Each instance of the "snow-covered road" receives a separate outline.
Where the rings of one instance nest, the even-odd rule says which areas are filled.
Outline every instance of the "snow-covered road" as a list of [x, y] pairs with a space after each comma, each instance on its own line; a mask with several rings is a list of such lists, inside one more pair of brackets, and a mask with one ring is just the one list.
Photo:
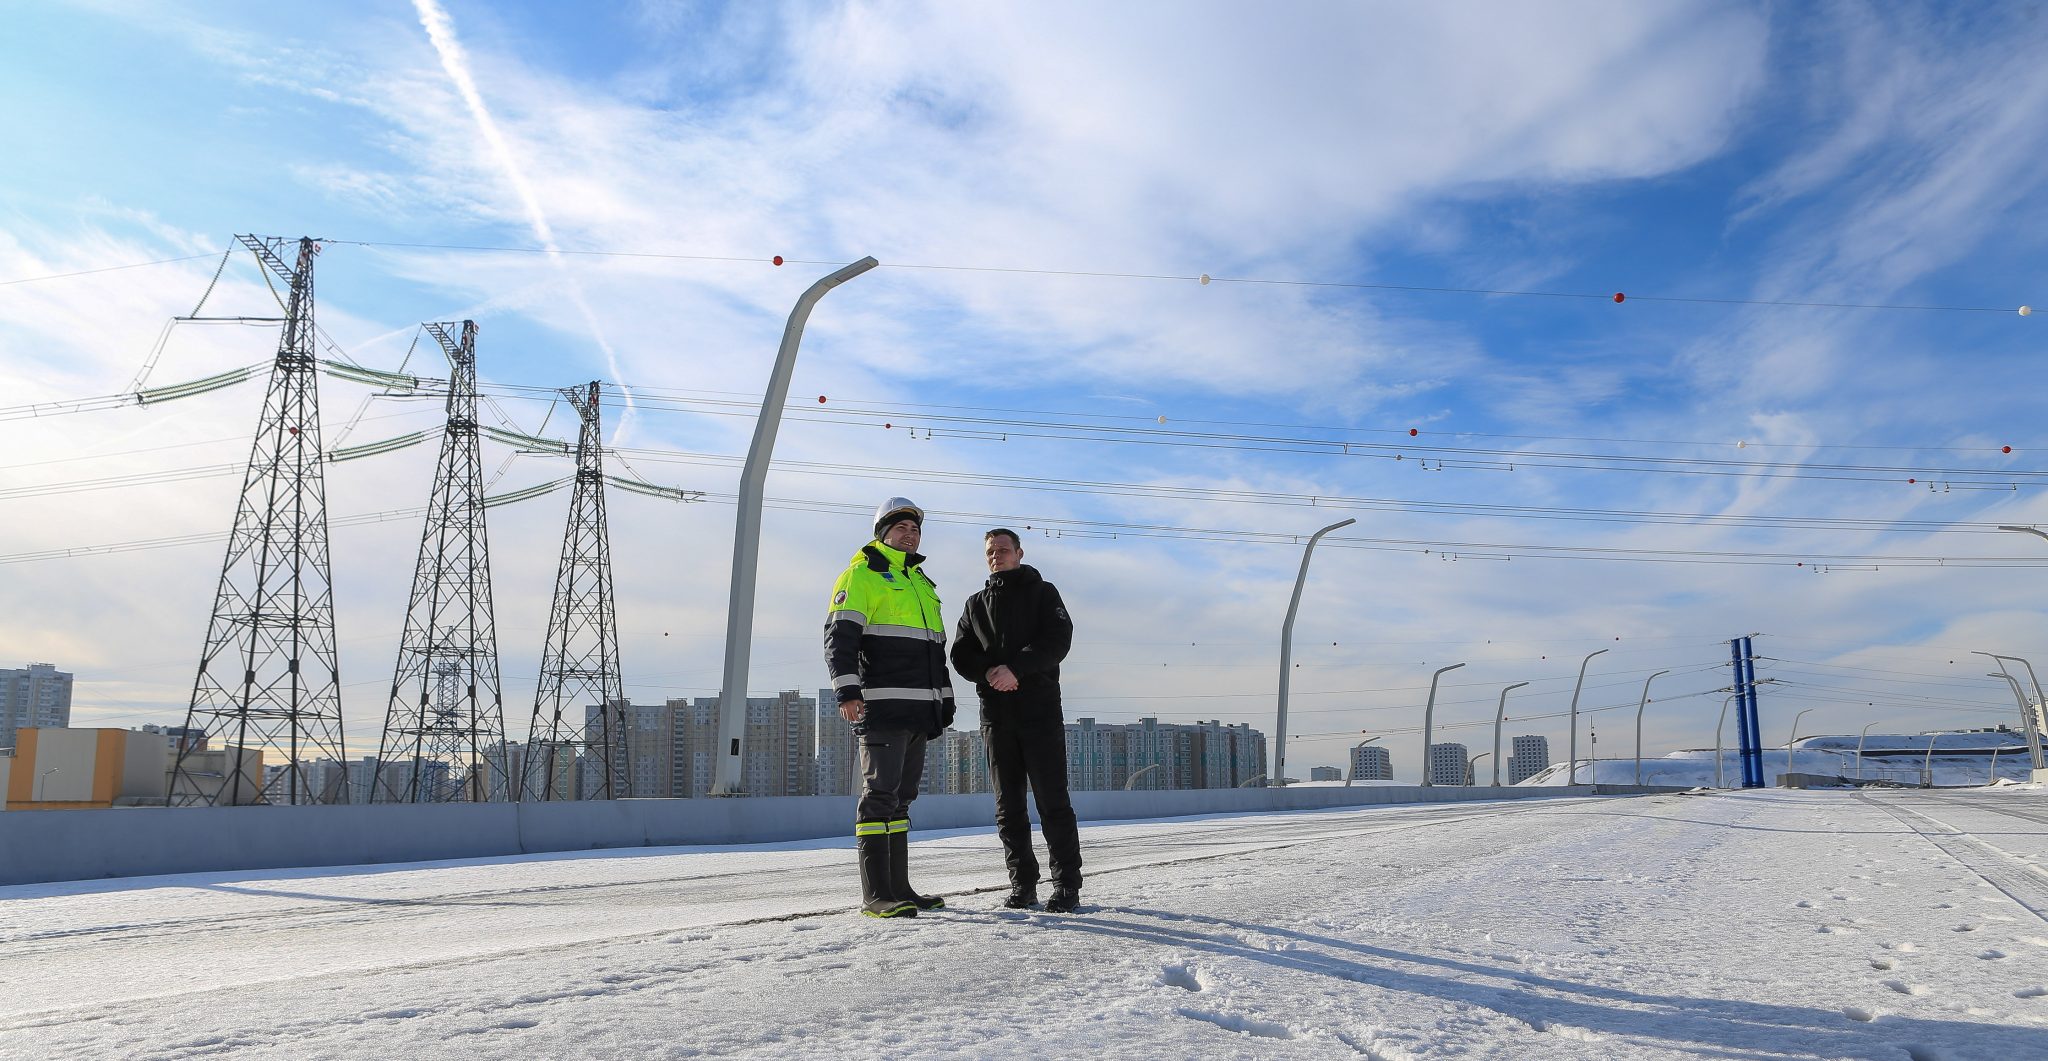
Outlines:
[[210, 874], [0, 890], [0, 1056], [536, 1057], [801, 1056], [1146, 1056], [1614, 1058], [1651, 1057], [1993, 1059], [2048, 1057], [2048, 798], [2033, 788], [1969, 792], [1765, 792], [1415, 806], [1090, 825], [1083, 832], [1090, 877], [1078, 915], [999, 912], [1000, 856], [986, 831], [922, 838], [913, 851], [918, 886], [955, 896], [951, 911], [901, 923], [855, 917], [849, 842], [593, 853], [367, 868]]

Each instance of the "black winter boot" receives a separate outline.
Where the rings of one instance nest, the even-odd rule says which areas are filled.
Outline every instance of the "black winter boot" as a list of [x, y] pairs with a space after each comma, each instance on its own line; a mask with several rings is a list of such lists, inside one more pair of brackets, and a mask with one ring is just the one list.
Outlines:
[[918, 894], [908, 882], [907, 871], [908, 849], [908, 819], [891, 823], [891, 831], [888, 835], [891, 876], [895, 898], [913, 903], [918, 910], [933, 910], [945, 908], [944, 898], [935, 895], [929, 896]]
[[1068, 913], [1074, 911], [1078, 905], [1079, 899], [1078, 890], [1061, 885], [1055, 887], [1052, 894], [1045, 904], [1045, 911], [1053, 913]]
[[1036, 884], [1031, 884], [1014, 885], [1011, 891], [1002, 904], [1005, 908], [1014, 909], [1028, 909], [1037, 906]]
[[[885, 832], [878, 832], [857, 836], [858, 859], [862, 888], [862, 914], [871, 917], [914, 917], [918, 911], [915, 903], [897, 898], [891, 875], [889, 837]], [[864, 826], [870, 825], [886, 830], [885, 823], [859, 823]]]

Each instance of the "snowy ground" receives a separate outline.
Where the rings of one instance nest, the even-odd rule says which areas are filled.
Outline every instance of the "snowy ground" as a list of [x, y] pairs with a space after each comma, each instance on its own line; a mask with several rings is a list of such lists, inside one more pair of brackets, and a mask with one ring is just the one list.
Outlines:
[[1400, 807], [1097, 825], [1083, 829], [1091, 876], [1078, 915], [997, 912], [1001, 866], [987, 832], [933, 836], [914, 844], [919, 886], [955, 896], [952, 911], [898, 923], [852, 916], [852, 853], [845, 842], [599, 853], [358, 869], [198, 875], [0, 890], [0, 1057], [278, 1057], [1081, 1056], [1619, 1058], [2048, 1058], [2048, 794], [2031, 787], [1969, 792], [1758, 792]]

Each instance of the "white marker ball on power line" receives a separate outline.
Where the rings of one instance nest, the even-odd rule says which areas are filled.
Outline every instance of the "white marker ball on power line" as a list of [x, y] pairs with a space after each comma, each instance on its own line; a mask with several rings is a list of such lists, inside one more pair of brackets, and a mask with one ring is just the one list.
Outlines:
[[2019, 315], [2023, 316], [2030, 316], [2032, 312], [2032, 307], [2028, 305], [2021, 305], [2018, 310]]
[[1157, 417], [1157, 422], [1162, 425], [1166, 424], [1168, 418], [1162, 414]]
[[1745, 440], [1739, 440], [1737, 444], [1736, 443], [1736, 448], [1741, 449], [1745, 449], [1747, 444]]
[[1211, 276], [1205, 273], [1200, 275], [1199, 282], [1201, 285], [1206, 286], [1211, 283]]

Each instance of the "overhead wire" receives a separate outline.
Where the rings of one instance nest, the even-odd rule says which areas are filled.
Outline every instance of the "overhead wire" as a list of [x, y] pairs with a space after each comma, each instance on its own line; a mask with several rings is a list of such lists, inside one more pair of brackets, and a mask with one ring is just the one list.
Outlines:
[[[1520, 297], [1608, 302], [1643, 301], [1677, 304], [1854, 310], [1892, 310], [1933, 312], [2014, 313], [2014, 307], [1844, 302], [1814, 300], [1625, 294], [1608, 291], [1560, 291], [1344, 281], [1113, 270], [884, 261], [880, 268], [914, 271], [1190, 282], [1205, 286], [1214, 284], [1360, 290], [1501, 297]], [[550, 254], [637, 259], [841, 267], [847, 262], [774, 256], [718, 255], [600, 249], [573, 249], [330, 239], [322, 242], [373, 248], [418, 249], [492, 253]]]

